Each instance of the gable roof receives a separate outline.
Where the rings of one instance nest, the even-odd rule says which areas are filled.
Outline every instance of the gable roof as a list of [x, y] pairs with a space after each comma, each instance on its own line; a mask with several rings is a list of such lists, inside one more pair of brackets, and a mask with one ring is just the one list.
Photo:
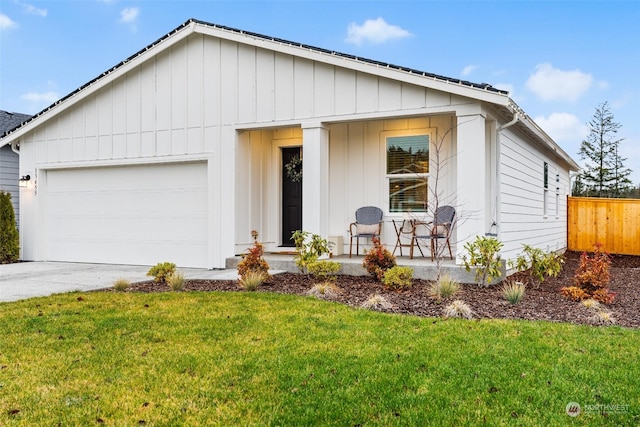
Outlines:
[[8, 143], [7, 137], [14, 134], [10, 139], [16, 138], [29, 131], [39, 120], [51, 115], [56, 115], [138, 65], [194, 33], [199, 33], [309, 59], [337, 66], [380, 76], [436, 90], [448, 92], [494, 105], [503, 117], [509, 121], [513, 117], [519, 117], [518, 128], [540, 143], [558, 154], [572, 169], [577, 170], [578, 166], [561, 148], [510, 99], [508, 91], [498, 89], [486, 83], [477, 83], [435, 74], [295, 42], [198, 20], [191, 18], [181, 25], [70, 93], [33, 116], [0, 134], [0, 147]]
[[27, 114], [8, 112], [0, 109], [0, 137], [4, 136], [8, 132], [15, 128], [32, 117], [32, 116]]
[[[138, 61], [151, 53], [163, 50], [193, 33], [198, 32], [257, 46], [288, 53], [298, 56], [310, 56], [303, 53], [309, 53], [312, 59], [323, 62], [327, 62], [347, 68], [356, 68], [352, 65], [359, 64], [362, 71], [377, 74], [374, 70], [385, 71], [393, 71], [422, 80], [425, 87], [424, 81], [429, 81], [446, 85], [451, 92], [452, 87], [472, 89], [476, 91], [495, 94], [508, 98], [508, 91], [497, 89], [486, 83], [476, 83], [435, 74], [330, 50], [220, 25], [194, 19], [189, 19], [181, 25], [132, 55], [37, 113], [29, 120], [6, 132], [8, 134], [13, 132], [35, 120], [52, 110], [56, 109], [67, 101], [96, 84], [106, 80], [115, 73], [124, 69], [130, 64], [138, 65]], [[466, 97], [476, 98], [472, 93], [460, 93]], [[264, 46], [265, 41], [270, 46]]]

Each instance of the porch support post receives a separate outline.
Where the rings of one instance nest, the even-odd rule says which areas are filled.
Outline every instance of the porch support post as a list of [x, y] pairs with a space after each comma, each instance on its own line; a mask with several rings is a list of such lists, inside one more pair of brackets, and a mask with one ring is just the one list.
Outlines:
[[303, 197], [302, 222], [304, 231], [317, 234], [324, 238], [328, 238], [329, 225], [329, 130], [322, 123], [302, 124], [303, 136]]
[[457, 143], [457, 201], [459, 205], [457, 209], [458, 221], [456, 226], [457, 230], [456, 258], [459, 262], [461, 256], [464, 252], [464, 244], [469, 241], [473, 241], [479, 235], [484, 237], [486, 220], [486, 199], [489, 195], [487, 185], [486, 175], [489, 171], [487, 165], [485, 117], [479, 113], [469, 115], [458, 115], [456, 127]]

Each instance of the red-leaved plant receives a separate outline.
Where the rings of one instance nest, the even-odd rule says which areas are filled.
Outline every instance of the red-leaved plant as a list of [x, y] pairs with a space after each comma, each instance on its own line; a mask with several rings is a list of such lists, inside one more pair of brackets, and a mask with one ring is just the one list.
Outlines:
[[371, 239], [374, 245], [372, 249], [366, 252], [363, 263], [363, 267], [380, 282], [383, 279], [385, 272], [396, 265], [396, 257], [383, 245], [382, 245], [379, 238], [375, 237]]
[[610, 267], [611, 261], [609, 256], [606, 252], [602, 251], [602, 244], [596, 242], [593, 253], [590, 257], [586, 252], [582, 253], [579, 266], [574, 276], [574, 286], [561, 288], [561, 293], [565, 296], [573, 300], [578, 301], [590, 298], [606, 304], [612, 303], [615, 293], [610, 293], [607, 289], [610, 279]]
[[257, 240], [258, 236], [258, 231], [252, 230], [251, 234], [254, 240], [254, 246], [247, 249], [247, 253], [243, 255], [242, 259], [237, 266], [238, 273], [243, 280], [247, 273], [252, 272], [263, 273], [266, 279], [268, 276], [269, 265], [263, 257], [264, 251], [263, 245]]

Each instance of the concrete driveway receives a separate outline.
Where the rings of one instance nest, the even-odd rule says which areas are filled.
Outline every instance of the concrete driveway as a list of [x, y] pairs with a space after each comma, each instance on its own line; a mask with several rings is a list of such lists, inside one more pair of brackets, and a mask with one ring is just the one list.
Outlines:
[[[0, 302], [13, 301], [58, 293], [77, 291], [87, 291], [111, 287], [114, 281], [120, 278], [127, 279], [132, 282], [142, 281], [150, 279], [146, 274], [150, 266], [115, 265], [56, 262], [25, 262], [21, 263], [0, 265]], [[202, 279], [233, 280], [237, 278], [237, 270], [221, 270], [189, 269], [177, 268], [188, 279]]]

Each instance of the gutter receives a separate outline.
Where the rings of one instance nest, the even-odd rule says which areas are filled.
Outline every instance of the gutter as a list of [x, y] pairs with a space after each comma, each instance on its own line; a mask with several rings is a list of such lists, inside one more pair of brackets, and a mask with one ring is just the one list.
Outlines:
[[[496, 154], [495, 152], [496, 160], [496, 199], [495, 203], [496, 209], [494, 218], [488, 233], [485, 235], [498, 238], [499, 233], [498, 233], [500, 221], [501, 192], [500, 185], [500, 169], [501, 148], [500, 135], [502, 131], [516, 124], [521, 118], [522, 111], [513, 104], [511, 102], [509, 106], [513, 109], [513, 117], [511, 121], [499, 126], [496, 130]], [[491, 232], [495, 226], [495, 232]]]

